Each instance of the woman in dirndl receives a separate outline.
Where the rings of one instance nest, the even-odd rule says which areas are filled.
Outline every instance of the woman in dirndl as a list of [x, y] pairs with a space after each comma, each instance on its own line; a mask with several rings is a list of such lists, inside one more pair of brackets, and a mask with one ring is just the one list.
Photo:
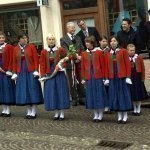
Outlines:
[[119, 112], [118, 113], [118, 123], [123, 123], [123, 124], [127, 123], [128, 116], [126, 112], [132, 110], [132, 105], [130, 92], [129, 85], [132, 84], [130, 77], [131, 75], [131, 67], [127, 50], [118, 47], [118, 42], [117, 37], [113, 36], [110, 39], [110, 46], [111, 50], [106, 55], [105, 69], [106, 74], [106, 78], [108, 78], [109, 79], [105, 81], [105, 85], [109, 85], [109, 106], [110, 110]]
[[69, 109], [70, 105], [70, 101], [69, 90], [68, 81], [67, 79], [65, 67], [66, 67], [66, 63], [61, 64], [63, 65], [58, 65], [59, 61], [65, 57], [66, 55], [66, 50], [62, 49], [64, 48], [58, 47], [56, 45], [56, 40], [54, 34], [48, 34], [47, 39], [46, 37], [47, 43], [47, 47], [41, 51], [40, 63], [40, 67], [41, 81], [44, 81], [44, 78], [53, 74], [54, 70], [56, 71], [57, 69], [57, 74], [55, 75], [50, 79], [45, 81], [44, 86], [44, 102], [45, 110], [48, 111], [55, 111], [55, 113], [53, 119], [53, 120], [57, 120], [61, 121], [65, 119], [64, 109]]
[[82, 84], [85, 84], [86, 90], [86, 109], [93, 110], [94, 112], [93, 122], [101, 122], [103, 119], [103, 113], [104, 109], [107, 105], [107, 96], [105, 88], [103, 81], [105, 75], [104, 70], [105, 65], [104, 64], [104, 59], [103, 52], [98, 50], [98, 49], [96, 46], [96, 41], [94, 36], [90, 36], [85, 39], [85, 42], [87, 49], [86, 51], [82, 52], [81, 61], [81, 70], [82, 80]]
[[0, 104], [2, 105], [2, 109], [1, 116], [4, 117], [9, 117], [11, 116], [11, 112], [10, 107], [11, 105], [15, 105], [15, 82], [11, 80], [12, 72], [12, 61], [13, 49], [14, 49], [12, 45], [6, 43], [5, 40], [5, 35], [4, 33], [0, 31]]
[[132, 113], [135, 116], [140, 116], [141, 112], [141, 101], [142, 101], [148, 98], [147, 92], [144, 84], [145, 78], [145, 68], [143, 60], [141, 56], [135, 53], [135, 45], [131, 44], [130, 43], [127, 47], [128, 52], [131, 65], [131, 75], [132, 85], [130, 87], [131, 95], [131, 99], [133, 103], [133, 107], [134, 109]]
[[39, 60], [38, 56], [37, 51], [34, 45], [30, 44], [28, 44], [28, 39], [27, 35], [23, 34], [18, 36], [19, 41], [18, 45], [15, 47], [13, 55], [13, 73], [12, 79], [16, 81], [16, 105], [27, 106], [27, 112], [25, 118], [28, 119], [35, 119], [37, 115], [36, 108], [37, 105], [43, 103], [43, 98], [41, 86], [39, 80], [38, 82], [39, 75], [38, 71], [39, 67]]

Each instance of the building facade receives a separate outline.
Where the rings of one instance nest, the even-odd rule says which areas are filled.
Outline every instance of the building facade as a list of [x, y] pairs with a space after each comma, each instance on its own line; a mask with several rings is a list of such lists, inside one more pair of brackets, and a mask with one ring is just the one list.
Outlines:
[[[29, 35], [29, 42], [35, 44], [39, 50], [46, 44], [46, 37], [48, 33], [55, 33], [57, 42], [59, 45], [59, 40], [66, 32], [66, 26], [65, 26], [68, 21], [72, 21], [76, 23], [77, 20], [83, 18], [86, 22], [88, 26], [95, 26], [101, 35], [105, 35], [109, 36], [116, 33], [120, 28], [122, 18], [127, 17], [131, 19], [133, 23], [133, 27], [136, 29], [142, 19], [146, 17], [148, 19], [147, 11], [150, 9], [150, 0], [47, 0], [48, 4], [45, 4], [46, 0], [14, 0], [8, 1], [4, 0], [0, 0], [0, 30], [4, 31], [7, 36], [8, 43], [17, 44], [17, 36], [21, 33], [25, 33]], [[79, 29], [76, 24], [76, 33]]]

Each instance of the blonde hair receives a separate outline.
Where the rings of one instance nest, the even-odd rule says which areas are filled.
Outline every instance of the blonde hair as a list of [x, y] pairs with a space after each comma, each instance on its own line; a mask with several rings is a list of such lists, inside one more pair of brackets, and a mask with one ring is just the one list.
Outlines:
[[134, 47], [135, 49], [135, 45], [133, 44], [128, 44], [127, 47], [127, 51], [129, 48], [133, 48]]
[[55, 35], [53, 33], [49, 33], [46, 38], [47, 39], [51, 38], [55, 38]]

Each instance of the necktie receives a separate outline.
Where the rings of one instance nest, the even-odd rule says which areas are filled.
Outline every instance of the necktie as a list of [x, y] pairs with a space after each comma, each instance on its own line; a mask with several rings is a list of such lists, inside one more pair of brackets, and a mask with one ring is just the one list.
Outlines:
[[74, 35], [71, 36], [72, 39], [71, 40], [74, 45], [76, 42]]
[[72, 42], [74, 39], [74, 35], [71, 36]]
[[87, 31], [85, 29], [84, 34], [86, 38], [88, 35]]

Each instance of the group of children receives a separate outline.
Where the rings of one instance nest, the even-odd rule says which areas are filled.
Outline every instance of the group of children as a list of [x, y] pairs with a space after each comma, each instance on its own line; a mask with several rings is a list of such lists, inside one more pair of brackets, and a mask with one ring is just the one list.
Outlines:
[[118, 111], [118, 123], [123, 123], [123, 124], [127, 123], [128, 117], [127, 112], [133, 110], [133, 115], [139, 116], [141, 112], [141, 101], [147, 98], [147, 94], [144, 83], [145, 75], [145, 69], [142, 57], [139, 55], [135, 54], [135, 46], [132, 44], [128, 44], [127, 49], [123, 49], [119, 47], [117, 37], [113, 36], [110, 39], [110, 48], [108, 48], [108, 42], [105, 36], [101, 38], [100, 43], [100, 48], [95, 47], [95, 39], [92, 35], [91, 37], [86, 37], [85, 42], [87, 49], [86, 51], [82, 53], [81, 60], [82, 83], [86, 85], [86, 109], [94, 109], [94, 115], [93, 122], [99, 122], [103, 120], [103, 112], [105, 108], [109, 108], [112, 111]]
[[[70, 90], [65, 69], [67, 61], [61, 65], [58, 65], [60, 60], [67, 56], [67, 52], [62, 48], [56, 46], [55, 36], [52, 34], [47, 35], [47, 47], [41, 51], [40, 58], [38, 56], [36, 49], [32, 44], [28, 44], [28, 39], [26, 35], [19, 36], [19, 44], [15, 47], [5, 43], [5, 34], [0, 31], [0, 103], [3, 109], [1, 115], [3, 117], [11, 117], [10, 105], [20, 105], [27, 106], [27, 112], [25, 118], [30, 119], [36, 119], [36, 105], [44, 103], [45, 111], [51, 111], [55, 109], [54, 120], [65, 120], [64, 109], [69, 109], [70, 105]], [[118, 39], [114, 36], [110, 38], [110, 49], [108, 46], [108, 41], [106, 37], [102, 37], [100, 41], [100, 47], [96, 47], [96, 41], [94, 37], [90, 36], [85, 39], [87, 50], [82, 52], [81, 56], [76, 57], [81, 63], [81, 73], [82, 79], [81, 83], [86, 85], [86, 108], [94, 110], [94, 115], [93, 122], [99, 122], [103, 120], [103, 115], [104, 109], [108, 109], [118, 112], [118, 123], [126, 123], [128, 118], [127, 111], [133, 110], [133, 115], [140, 115], [141, 111], [140, 108], [141, 104], [141, 100], [145, 99], [147, 96], [146, 90], [144, 85], [145, 73], [144, 63], [140, 55], [135, 54], [135, 47], [133, 44], [129, 44], [126, 50], [118, 47]], [[57, 70], [57, 74], [50, 79], [44, 82], [43, 93], [42, 92], [41, 85], [38, 79], [40, 76], [40, 81], [44, 81], [46, 77], [51, 75], [55, 70]]]

